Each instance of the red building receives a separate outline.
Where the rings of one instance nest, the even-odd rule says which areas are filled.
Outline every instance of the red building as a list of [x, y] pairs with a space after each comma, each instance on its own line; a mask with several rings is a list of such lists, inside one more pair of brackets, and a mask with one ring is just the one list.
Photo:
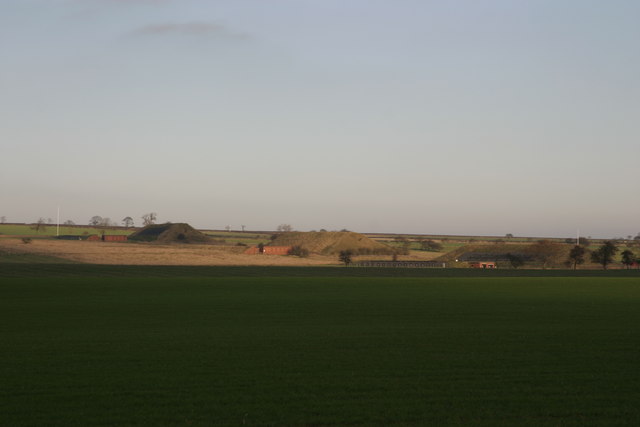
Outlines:
[[125, 235], [103, 235], [102, 237], [102, 241], [127, 241], [127, 236]]
[[497, 268], [497, 266], [495, 262], [477, 261], [473, 261], [475, 262], [469, 262], [470, 267], [473, 268], [493, 269]]

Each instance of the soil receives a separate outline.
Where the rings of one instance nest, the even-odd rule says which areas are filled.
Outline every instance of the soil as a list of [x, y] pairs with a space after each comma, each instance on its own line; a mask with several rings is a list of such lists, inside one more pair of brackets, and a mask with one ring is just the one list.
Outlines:
[[127, 265], [194, 265], [279, 266], [306, 266], [339, 265], [338, 257], [317, 255], [306, 258], [291, 256], [257, 254], [253, 255], [241, 254], [244, 247], [195, 244], [186, 245], [180, 244], [136, 243], [131, 242], [71, 241], [43, 239], [35, 239], [29, 244], [23, 243], [20, 239], [12, 238], [1, 238], [0, 243], [0, 248], [6, 252], [35, 254], [53, 256], [76, 262], [98, 264]]

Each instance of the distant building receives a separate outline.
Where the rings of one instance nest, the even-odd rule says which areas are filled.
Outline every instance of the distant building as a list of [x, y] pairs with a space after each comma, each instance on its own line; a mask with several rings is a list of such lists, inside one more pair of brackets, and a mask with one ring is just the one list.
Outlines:
[[497, 266], [496, 262], [488, 261], [472, 261], [474, 262], [469, 262], [470, 267], [472, 268], [493, 269], [497, 268]]
[[102, 235], [101, 241], [109, 241], [111, 242], [116, 241], [127, 241], [127, 236], [125, 235]]

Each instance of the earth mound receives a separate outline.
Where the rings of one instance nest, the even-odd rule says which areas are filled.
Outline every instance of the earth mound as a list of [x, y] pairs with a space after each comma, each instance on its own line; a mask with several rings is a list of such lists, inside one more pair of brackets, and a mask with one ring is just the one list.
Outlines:
[[206, 243], [210, 242], [210, 238], [204, 234], [196, 230], [188, 224], [184, 223], [168, 223], [164, 224], [155, 224], [149, 225], [140, 230], [135, 232], [128, 237], [129, 240], [146, 242], [169, 243]]
[[393, 248], [375, 241], [361, 234], [353, 232], [289, 232], [278, 235], [270, 245], [275, 246], [299, 246], [308, 250], [313, 253], [317, 253], [325, 255], [331, 255], [348, 250], [356, 255], [375, 254], [393, 254]]

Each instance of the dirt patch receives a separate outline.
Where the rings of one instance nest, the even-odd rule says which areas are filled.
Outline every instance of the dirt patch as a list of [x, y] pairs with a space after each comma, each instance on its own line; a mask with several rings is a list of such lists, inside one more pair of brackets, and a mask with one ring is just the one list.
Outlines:
[[64, 241], [44, 239], [34, 239], [32, 243], [24, 244], [20, 239], [4, 238], [0, 240], [0, 249], [13, 253], [22, 253], [51, 256], [82, 263], [122, 265], [199, 265], [276, 266], [306, 266], [335, 265], [339, 264], [337, 257], [316, 255], [307, 258], [273, 255], [247, 255], [240, 253], [244, 248], [225, 246], [216, 246], [199, 244], [183, 245], [176, 244], [172, 245], [141, 243], [135, 243], [75, 241]]

